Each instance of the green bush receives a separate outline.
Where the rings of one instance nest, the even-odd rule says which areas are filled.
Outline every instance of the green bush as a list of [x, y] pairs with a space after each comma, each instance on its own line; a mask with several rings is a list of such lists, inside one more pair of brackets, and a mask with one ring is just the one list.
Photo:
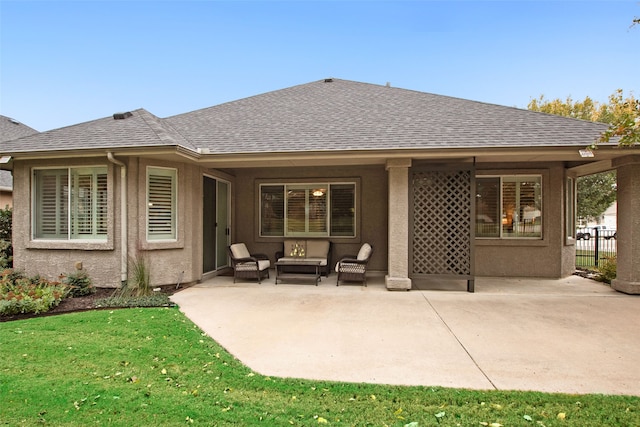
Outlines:
[[19, 272], [7, 269], [3, 271], [0, 280], [0, 316], [5, 316], [18, 314], [33, 313], [37, 314], [48, 311], [58, 305], [66, 297], [68, 290], [67, 286], [61, 283], [47, 281], [37, 276], [29, 279]]
[[12, 209], [8, 207], [0, 210], [0, 268], [13, 268], [12, 228]]
[[614, 256], [611, 257], [605, 257], [603, 262], [599, 263], [598, 271], [600, 275], [599, 278], [602, 282], [611, 283], [612, 280], [616, 278], [617, 274], [617, 258]]
[[80, 271], [69, 274], [62, 279], [63, 283], [69, 287], [69, 297], [77, 297], [89, 295], [95, 292], [95, 288], [92, 284], [92, 281], [85, 271]]

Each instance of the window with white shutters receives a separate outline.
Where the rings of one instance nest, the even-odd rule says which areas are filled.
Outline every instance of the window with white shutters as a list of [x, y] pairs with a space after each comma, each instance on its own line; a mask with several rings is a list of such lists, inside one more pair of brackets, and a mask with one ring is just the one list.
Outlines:
[[177, 170], [168, 168], [147, 168], [147, 240], [151, 241], [164, 240], [175, 240], [177, 237], [176, 218], [177, 220]]
[[476, 237], [501, 238], [542, 238], [542, 177], [538, 175], [513, 175], [515, 176], [481, 177], [476, 177]]
[[312, 236], [355, 237], [355, 183], [306, 183], [304, 184], [261, 184], [260, 189], [260, 236]]
[[107, 167], [84, 167], [82, 168], [47, 169], [34, 170], [34, 239], [83, 240], [103, 240], [107, 238]]

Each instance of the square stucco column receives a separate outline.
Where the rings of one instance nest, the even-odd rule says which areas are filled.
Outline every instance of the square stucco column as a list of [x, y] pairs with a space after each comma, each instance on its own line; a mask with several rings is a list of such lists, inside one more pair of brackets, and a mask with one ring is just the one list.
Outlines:
[[640, 294], [640, 215], [637, 215], [640, 211], [640, 155], [622, 157], [614, 162], [617, 172], [617, 278], [612, 281], [612, 289], [629, 294]]
[[411, 165], [411, 159], [394, 159], [387, 161], [387, 166], [389, 187], [388, 208], [388, 216], [389, 220], [388, 227], [388, 274], [385, 278], [387, 290], [411, 290], [411, 280], [409, 276], [409, 172]]

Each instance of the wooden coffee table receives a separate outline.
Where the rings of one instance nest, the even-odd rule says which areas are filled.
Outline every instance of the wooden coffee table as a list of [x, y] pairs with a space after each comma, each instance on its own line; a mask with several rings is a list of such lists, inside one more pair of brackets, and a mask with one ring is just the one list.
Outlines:
[[[320, 280], [321, 282], [320, 265], [320, 261], [309, 261], [303, 259], [299, 260], [276, 261], [275, 266], [276, 272], [275, 283], [277, 286], [279, 278], [282, 282], [283, 278], [306, 279], [313, 278], [317, 287]], [[288, 266], [303, 266], [314, 267], [314, 273], [292, 272], [285, 272], [281, 269]]]

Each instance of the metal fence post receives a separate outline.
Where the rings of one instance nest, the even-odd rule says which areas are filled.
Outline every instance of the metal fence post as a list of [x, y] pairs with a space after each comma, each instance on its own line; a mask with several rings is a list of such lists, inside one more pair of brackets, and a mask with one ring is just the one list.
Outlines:
[[600, 244], [599, 235], [599, 230], [598, 228], [594, 228], [595, 234], [595, 245], [594, 258], [595, 256], [594, 263], [596, 268], [598, 267], [599, 255], [599, 242]]

